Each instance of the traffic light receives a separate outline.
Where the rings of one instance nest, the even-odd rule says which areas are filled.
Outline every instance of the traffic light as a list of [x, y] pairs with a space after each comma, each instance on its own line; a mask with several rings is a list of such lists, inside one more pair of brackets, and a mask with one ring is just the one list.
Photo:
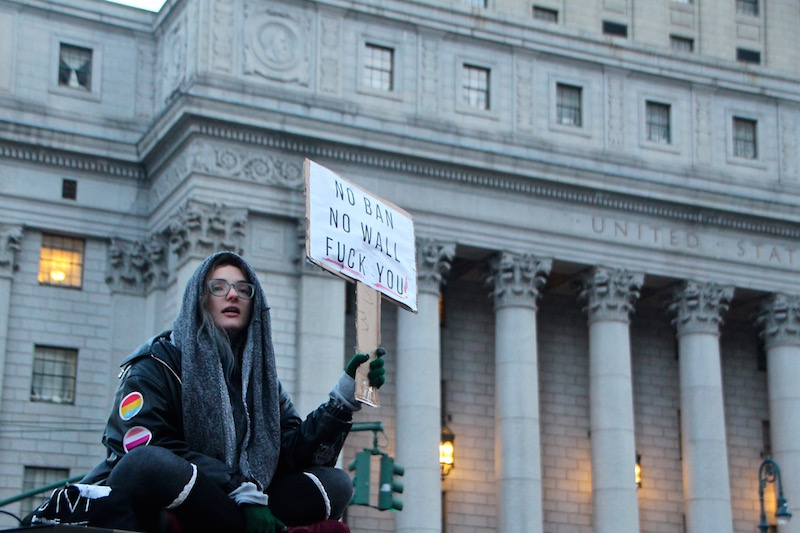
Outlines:
[[369, 505], [370, 475], [370, 464], [371, 454], [369, 450], [364, 450], [356, 453], [354, 460], [349, 463], [348, 468], [351, 471], [355, 470], [353, 481], [354, 490], [349, 505]]
[[393, 458], [387, 455], [381, 455], [380, 464], [380, 480], [378, 502], [378, 510], [402, 510], [403, 506], [402, 502], [398, 499], [394, 499], [394, 493], [403, 493], [403, 485], [399, 481], [395, 481], [394, 476], [402, 476], [404, 473], [404, 469], [401, 465], [396, 465]]

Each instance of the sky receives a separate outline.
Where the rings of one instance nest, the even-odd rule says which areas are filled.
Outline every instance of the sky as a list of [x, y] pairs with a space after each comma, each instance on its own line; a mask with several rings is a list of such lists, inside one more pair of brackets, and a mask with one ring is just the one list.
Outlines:
[[157, 12], [165, 2], [165, 0], [108, 0], [116, 3], [123, 4], [144, 9], [151, 11]]

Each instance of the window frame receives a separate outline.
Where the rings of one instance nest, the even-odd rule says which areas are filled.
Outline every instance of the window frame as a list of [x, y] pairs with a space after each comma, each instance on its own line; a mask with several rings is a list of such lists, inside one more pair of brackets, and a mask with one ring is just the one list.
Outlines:
[[[34, 344], [31, 372], [30, 402], [74, 406], [77, 387], [77, 375], [79, 355], [79, 350], [74, 348], [41, 344]], [[61, 372], [57, 374], [54, 370], [50, 372], [45, 371], [48, 363], [55, 368], [69, 368], [70, 372]], [[45, 384], [49, 385], [45, 391]], [[39, 385], [37, 392], [37, 381]]]
[[[585, 123], [584, 87], [573, 84], [561, 82], [556, 82], [555, 90], [556, 122], [560, 126], [569, 128], [582, 129]], [[577, 92], [577, 109], [578, 119], [576, 124], [574, 120], [570, 123], [565, 121], [566, 116], [562, 116], [561, 109], [567, 109], [574, 115], [575, 107], [569, 107], [562, 105], [561, 101], [562, 91], [569, 91], [573, 93], [569, 96], [574, 96], [574, 92]]]
[[[459, 94], [458, 101], [465, 107], [475, 112], [489, 112], [493, 111], [492, 71], [491, 68], [472, 62], [462, 62], [460, 72]], [[470, 72], [485, 74], [485, 85], [479, 87], [470, 85], [472, 76], [469, 76]], [[472, 105], [473, 98], [467, 96], [472, 94], [479, 95], [483, 95], [484, 106]]]
[[[747, 116], [733, 115], [731, 118], [731, 154], [735, 159], [744, 161], [755, 162], [760, 160], [759, 133], [759, 120]], [[739, 139], [737, 136], [737, 122], [752, 125], [752, 145], [753, 153], [752, 157], [738, 153], [737, 147], [739, 144]]]
[[[537, 21], [543, 24], [549, 24], [558, 25], [560, 21], [560, 13], [559, 9], [553, 7], [536, 4], [532, 5], [532, 16], [533, 20]], [[537, 16], [538, 13], [554, 15], [555, 19], [553, 20], [549, 18]]]
[[[474, 54], [465, 54], [454, 57], [454, 84], [453, 89], [454, 113], [465, 114], [486, 119], [499, 120], [499, 108], [501, 104], [497, 97], [497, 80], [502, 77], [497, 63], [485, 57]], [[464, 93], [467, 73], [466, 66], [477, 69], [481, 69], [488, 72], [487, 88], [488, 108], [481, 108], [470, 106], [464, 98]]]
[[[638, 93], [639, 110], [638, 127], [639, 148], [673, 154], [680, 154], [686, 141], [684, 137], [681, 123], [679, 119], [683, 110], [681, 99], [676, 99], [673, 94], [662, 91], [648, 91]], [[670, 139], [669, 143], [658, 142], [650, 139], [648, 130], [649, 118], [648, 108], [650, 104], [667, 106], [669, 115], [669, 131]]]
[[[53, 287], [82, 290], [84, 285], [84, 278], [86, 266], [86, 240], [81, 238], [53, 233], [42, 232], [39, 250], [39, 261], [37, 269], [37, 280], [39, 285]], [[74, 268], [77, 266], [81, 271], [77, 274], [73, 275], [67, 272], [64, 279], [72, 277], [77, 279], [73, 282], [67, 282], [49, 281], [53, 271], [43, 268], [49, 263], [64, 263]], [[59, 251], [66, 256], [72, 253], [77, 253], [79, 257], [79, 262], [73, 262], [68, 258], [60, 261], [55, 257], [45, 257], [45, 249]], [[80, 243], [80, 247], [57, 246], [70, 241], [76, 245]]]
[[[563, 133], [586, 138], [591, 138], [593, 134], [593, 127], [592, 106], [595, 102], [593, 91], [594, 85], [591, 78], [582, 76], [577, 72], [565, 75], [553, 72], [549, 76], [549, 89], [548, 126], [551, 131]], [[563, 124], [559, 122], [557, 108], [559, 84], [577, 87], [581, 88], [581, 106], [582, 114], [581, 119], [582, 123], [580, 127]]]
[[[645, 137], [648, 142], [661, 145], [672, 145], [674, 133], [673, 131], [672, 104], [650, 99], [645, 99]], [[658, 123], [653, 114], [657, 109], [659, 112], [666, 111], [666, 119], [665, 123]], [[654, 128], [662, 128], [666, 130], [665, 134], [656, 139], [651, 134]]]
[[[401, 41], [383, 36], [379, 37], [370, 33], [365, 33], [360, 36], [358, 44], [357, 59], [356, 89], [358, 93], [395, 101], [403, 101], [404, 82], [402, 74], [403, 70], [404, 56], [401, 46]], [[393, 51], [392, 57], [391, 90], [385, 90], [373, 87], [366, 83], [364, 76], [368, 60], [367, 46], [379, 47]]]
[[[92, 101], [100, 101], [102, 97], [103, 75], [103, 47], [101, 43], [87, 40], [78, 36], [62, 34], [54, 34], [51, 39], [51, 66], [49, 74], [49, 89], [51, 93], [74, 98]], [[89, 91], [65, 86], [59, 84], [61, 48], [61, 44], [92, 50], [91, 86]]]
[[[674, 34], [669, 34], [670, 44], [670, 50], [679, 53], [687, 54], [691, 54], [695, 53], [695, 39], [692, 37], [688, 37], [680, 35]], [[689, 43], [689, 49], [680, 48], [673, 45], [678, 42], [683, 43]]]
[[745, 16], [750, 17], [760, 17], [761, 9], [759, 0], [735, 0], [735, 11], [737, 15]]

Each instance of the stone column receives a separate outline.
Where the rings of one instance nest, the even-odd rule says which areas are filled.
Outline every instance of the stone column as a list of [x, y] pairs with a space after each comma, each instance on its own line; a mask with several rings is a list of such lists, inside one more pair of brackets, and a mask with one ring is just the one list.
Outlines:
[[776, 294], [770, 297], [763, 306], [757, 322], [762, 328], [761, 334], [764, 340], [767, 357], [767, 372], [772, 456], [778, 464], [781, 471], [784, 493], [794, 517], [788, 525], [778, 527], [781, 533], [800, 533], [800, 443], [800, 389], [796, 383], [800, 374], [800, 296]]
[[346, 362], [353, 353], [352, 347], [346, 351], [345, 342], [345, 315], [346, 281], [306, 261], [303, 254], [300, 267], [297, 338], [297, 392], [294, 396], [294, 401], [298, 410], [303, 417], [328, 399], [328, 394], [343, 372]]
[[495, 305], [495, 468], [498, 491], [497, 498], [498, 530], [504, 533], [525, 532], [541, 533], [543, 527], [539, 400], [536, 315], [537, 309], [536, 301], [552, 264], [551, 260], [541, 260], [531, 255], [504, 252], [490, 262], [487, 284], [492, 287], [491, 295]]
[[639, 533], [637, 486], [635, 482], [635, 462], [636, 456], [629, 321], [634, 302], [637, 298], [645, 275], [599, 267], [582, 277], [579, 297], [586, 302], [589, 330], [591, 454], [592, 462], [593, 530], [597, 533]]
[[17, 267], [16, 262], [16, 252], [21, 248], [22, 234], [22, 226], [0, 225], [0, 406], [1, 408], [4, 389], [4, 378], [6, 371], [5, 367], [7, 350], [9, 318], [9, 310], [11, 303], [11, 291], [13, 274]]
[[398, 464], [405, 466], [403, 499], [404, 510], [395, 516], [395, 532], [440, 532], [442, 521], [441, 492], [441, 478], [438, 452], [441, 434], [441, 369], [439, 305], [440, 289], [455, 253], [455, 245], [439, 243], [431, 240], [417, 240], [418, 314], [398, 310], [396, 398], [396, 453]]
[[675, 290], [669, 310], [675, 317], [672, 323], [676, 326], [679, 354], [682, 465], [684, 498], [687, 533], [731, 533], [733, 529], [720, 353], [719, 328], [734, 292], [732, 287], [721, 287], [712, 283], [704, 284], [688, 281]]

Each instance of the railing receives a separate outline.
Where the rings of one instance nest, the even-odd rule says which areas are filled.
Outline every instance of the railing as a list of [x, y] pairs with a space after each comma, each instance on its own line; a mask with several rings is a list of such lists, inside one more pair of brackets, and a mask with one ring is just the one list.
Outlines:
[[7, 505], [8, 505], [36, 495], [45, 492], [61, 487], [65, 484], [78, 481], [83, 478], [85, 474], [71, 477], [40, 487], [29, 490], [22, 493], [0, 501], [0, 513], [10, 516], [17, 520], [21, 525], [22, 519], [10, 512], [1, 509]]

